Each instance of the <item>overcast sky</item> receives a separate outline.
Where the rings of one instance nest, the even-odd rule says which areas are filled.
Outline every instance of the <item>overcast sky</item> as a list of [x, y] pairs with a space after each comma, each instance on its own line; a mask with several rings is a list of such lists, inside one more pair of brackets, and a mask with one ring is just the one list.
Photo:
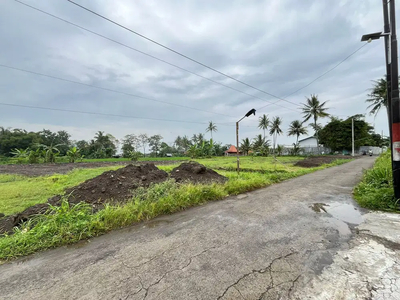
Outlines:
[[[0, 82], [1, 102], [6, 103], [147, 118], [186, 121], [190, 123], [105, 116], [12, 107], [0, 105], [0, 126], [38, 131], [44, 128], [54, 130], [67, 130], [75, 140], [92, 138], [98, 130], [113, 134], [118, 140], [131, 133], [162, 134], [166, 143], [172, 143], [177, 136], [204, 132], [209, 121], [217, 122], [218, 130], [213, 137], [224, 144], [235, 143], [235, 122], [252, 108], [257, 109], [278, 100], [272, 97], [222, 76], [139, 37], [64, 0], [22, 0], [26, 3], [115, 40], [233, 88], [258, 97], [254, 98], [198, 77], [109, 41], [10, 0], [0, 0], [0, 64], [41, 73], [87, 84], [208, 111], [203, 112], [35, 75], [0, 67]], [[362, 34], [379, 31], [383, 28], [382, 1], [378, 0], [301, 0], [231, 0], [105, 1], [75, 0], [81, 4], [169, 47], [220, 71], [278, 97], [284, 97], [307, 84], [342, 60], [362, 45], [360, 38]], [[252, 138], [261, 132], [257, 127], [258, 117], [263, 114], [282, 117], [285, 135], [278, 138], [280, 144], [292, 144], [296, 138], [285, 136], [291, 121], [302, 118], [300, 109], [295, 104], [302, 104], [311, 93], [316, 94], [321, 101], [328, 101], [329, 113], [344, 118], [351, 115], [367, 113], [365, 100], [372, 80], [381, 78], [385, 73], [383, 39], [367, 45], [333, 71], [311, 85], [287, 98], [291, 103], [281, 101], [257, 111], [256, 115], [241, 121], [240, 136]], [[375, 118], [367, 114], [367, 121], [374, 125], [377, 133], [388, 133], [384, 111]]]

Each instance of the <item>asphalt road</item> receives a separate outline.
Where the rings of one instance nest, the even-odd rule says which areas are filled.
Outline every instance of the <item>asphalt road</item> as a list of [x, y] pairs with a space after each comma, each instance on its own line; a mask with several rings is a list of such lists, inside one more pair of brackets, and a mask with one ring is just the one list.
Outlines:
[[[322, 284], [326, 270], [337, 264], [336, 257], [353, 249], [361, 243], [355, 242], [360, 233], [356, 226], [365, 220], [365, 211], [357, 207], [351, 197], [352, 188], [360, 180], [363, 170], [372, 166], [374, 158], [364, 157], [346, 164], [320, 171], [249, 193], [190, 209], [173, 215], [161, 217], [147, 223], [143, 223], [93, 239], [89, 242], [44, 252], [18, 261], [0, 266], [0, 299], [306, 299], [336, 299], [318, 295], [318, 284]], [[350, 297], [337, 299], [359, 299]], [[370, 286], [366, 291], [371, 292]]]

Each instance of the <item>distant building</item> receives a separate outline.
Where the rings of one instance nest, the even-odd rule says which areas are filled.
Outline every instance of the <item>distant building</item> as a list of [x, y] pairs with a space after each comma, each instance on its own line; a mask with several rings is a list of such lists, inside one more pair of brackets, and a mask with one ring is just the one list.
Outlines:
[[309, 137], [298, 141], [299, 145], [300, 148], [313, 147], [318, 147], [317, 141], [316, 137]]
[[[229, 149], [225, 151], [225, 156], [233, 156], [237, 155], [237, 148], [235, 146], [231, 145]], [[239, 153], [240, 155], [240, 150]]]

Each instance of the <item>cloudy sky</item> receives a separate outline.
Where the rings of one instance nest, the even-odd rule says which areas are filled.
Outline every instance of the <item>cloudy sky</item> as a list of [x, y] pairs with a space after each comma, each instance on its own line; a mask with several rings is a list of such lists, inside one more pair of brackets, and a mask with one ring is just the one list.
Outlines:
[[[119, 42], [222, 84], [211, 82], [78, 28], [25, 6], [13, 0], [0, 0], [0, 38], [2, 45], [0, 54], [0, 81], [1, 103], [119, 115], [109, 116], [15, 107], [0, 105], [0, 126], [38, 131], [44, 128], [55, 130], [65, 129], [71, 133], [73, 139], [90, 139], [99, 130], [109, 133], [120, 139], [127, 134], [162, 134], [166, 143], [172, 143], [177, 136], [204, 132], [209, 121], [217, 122], [218, 130], [213, 137], [224, 144], [235, 143], [235, 121], [252, 108], [258, 109], [257, 114], [241, 122], [240, 136], [252, 138], [262, 132], [256, 127], [259, 115], [280, 116], [283, 120], [282, 128], [286, 134], [290, 122], [302, 117], [299, 107], [312, 92], [322, 101], [328, 101], [329, 113], [342, 117], [367, 113], [365, 101], [372, 80], [382, 77], [385, 72], [383, 40], [375, 41], [367, 45], [333, 71], [297, 93], [291, 94], [315, 79], [363, 45], [360, 41], [361, 34], [383, 30], [382, 2], [378, 0], [353, 1], [349, 0], [231, 0], [105, 1], [75, 0], [80, 4], [93, 10], [198, 61], [271, 94], [286, 99], [292, 103], [285, 102], [234, 81], [173, 53], [98, 17], [64, 0], [22, 0], [23, 2]], [[387, 122], [382, 111], [376, 118], [367, 115], [367, 121], [374, 125], [377, 132], [387, 134]], [[4, 65], [86, 84], [84, 85], [5, 68]], [[292, 144], [296, 138], [280, 136], [277, 143]], [[93, 85], [104, 89], [85, 86]]]

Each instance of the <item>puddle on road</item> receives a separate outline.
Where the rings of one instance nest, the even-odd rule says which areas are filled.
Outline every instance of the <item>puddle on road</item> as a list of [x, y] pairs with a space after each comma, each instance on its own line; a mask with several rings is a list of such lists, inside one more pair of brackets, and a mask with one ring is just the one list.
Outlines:
[[362, 216], [360, 212], [354, 205], [346, 203], [335, 202], [328, 203], [330, 204], [324, 207], [326, 212], [336, 219], [337, 219], [350, 224], [359, 225], [363, 220]]
[[329, 204], [319, 203], [314, 203], [310, 208], [318, 213], [323, 213], [323, 212], [328, 214], [334, 218], [340, 221], [351, 224], [356, 225], [360, 224], [363, 220], [362, 216], [359, 210], [353, 205], [348, 203], [336, 202], [329, 202]]

